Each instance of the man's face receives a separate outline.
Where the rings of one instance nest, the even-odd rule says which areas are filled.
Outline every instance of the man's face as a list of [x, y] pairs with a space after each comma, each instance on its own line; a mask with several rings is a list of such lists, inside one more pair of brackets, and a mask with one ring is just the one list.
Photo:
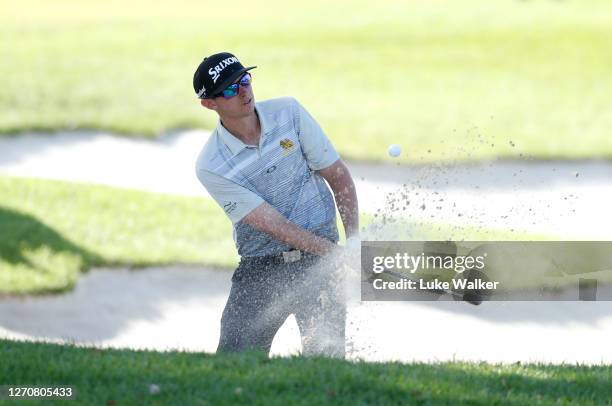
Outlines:
[[240, 84], [238, 90], [238, 94], [230, 98], [226, 98], [222, 95], [209, 100], [206, 104], [204, 99], [202, 105], [210, 109], [216, 110], [221, 117], [235, 119], [250, 116], [254, 111], [254, 104], [255, 102], [252, 88], [252, 84], [244, 85], [245, 81], [243, 80], [241, 85], [240, 83], [244, 76], [251, 74], [245, 73], [246, 74], [237, 79], [234, 83]]

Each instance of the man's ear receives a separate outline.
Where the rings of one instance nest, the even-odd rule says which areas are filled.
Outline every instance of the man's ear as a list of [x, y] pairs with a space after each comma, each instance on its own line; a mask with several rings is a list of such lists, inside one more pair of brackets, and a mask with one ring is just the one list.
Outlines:
[[213, 99], [200, 99], [200, 102], [202, 106], [208, 109], [213, 110], [217, 110], [217, 105], [214, 101]]

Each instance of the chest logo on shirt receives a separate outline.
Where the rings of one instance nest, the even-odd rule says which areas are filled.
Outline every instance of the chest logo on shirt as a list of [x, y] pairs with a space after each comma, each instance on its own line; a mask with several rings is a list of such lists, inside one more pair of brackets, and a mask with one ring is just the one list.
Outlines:
[[287, 138], [282, 140], [279, 143], [280, 145], [283, 149], [284, 154], [288, 154], [290, 152], [294, 150], [295, 145], [293, 141]]
[[280, 146], [285, 150], [291, 150], [294, 146], [294, 142], [289, 139], [285, 139], [280, 141]]

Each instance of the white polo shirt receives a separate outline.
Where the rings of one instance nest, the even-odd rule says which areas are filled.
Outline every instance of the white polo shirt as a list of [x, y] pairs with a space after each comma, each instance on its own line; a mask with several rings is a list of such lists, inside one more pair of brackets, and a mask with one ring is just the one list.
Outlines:
[[255, 108], [260, 120], [261, 134], [258, 146], [248, 146], [233, 135], [219, 123], [199, 155], [196, 164], [197, 177], [210, 194], [223, 209], [234, 225], [234, 237], [239, 255], [248, 257], [269, 255], [292, 249], [288, 245], [242, 222], [246, 215], [265, 201], [274, 207], [284, 216], [299, 226], [331, 241], [338, 242], [335, 205], [333, 197], [325, 181], [316, 171], [330, 166], [339, 159], [339, 155], [319, 125], [305, 109], [294, 98], [277, 98], [256, 103]]

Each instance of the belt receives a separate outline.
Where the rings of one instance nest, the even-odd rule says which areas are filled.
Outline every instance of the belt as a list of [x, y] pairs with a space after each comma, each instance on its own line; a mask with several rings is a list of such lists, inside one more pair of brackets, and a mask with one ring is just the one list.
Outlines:
[[286, 263], [292, 263], [298, 261], [307, 257], [313, 257], [317, 255], [308, 252], [294, 249], [291, 250], [270, 255], [258, 257], [243, 257], [244, 260], [265, 261], [263, 262], [270, 261]]
[[285, 263], [289, 263], [294, 262], [299, 260], [303, 257], [302, 252], [301, 250], [291, 250], [289, 251], [283, 252], [280, 254], [282, 257]]

